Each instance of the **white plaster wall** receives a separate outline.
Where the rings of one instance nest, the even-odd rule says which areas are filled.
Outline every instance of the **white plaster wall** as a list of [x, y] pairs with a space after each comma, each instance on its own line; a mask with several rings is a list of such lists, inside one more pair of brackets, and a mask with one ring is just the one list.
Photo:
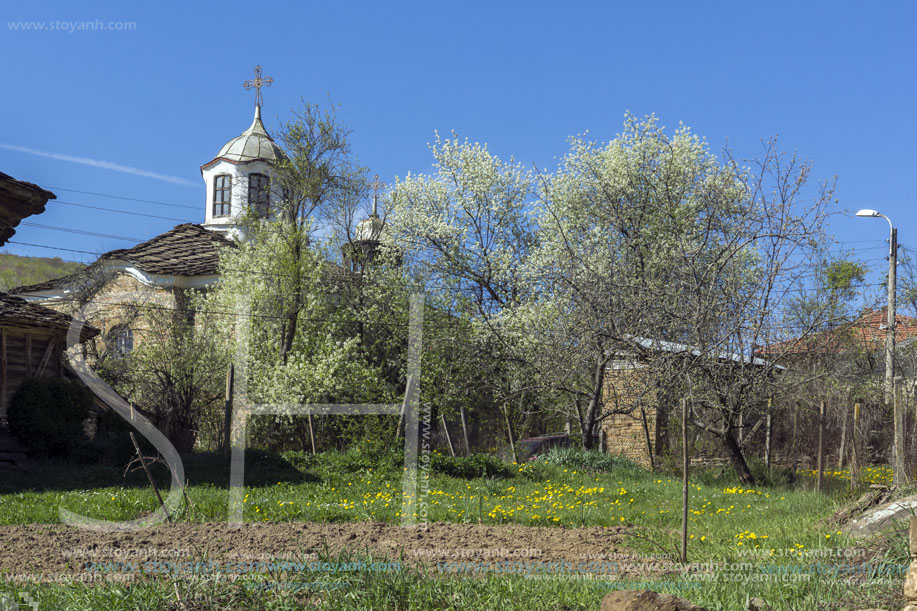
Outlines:
[[[208, 228], [225, 230], [234, 224], [232, 219], [241, 215], [247, 203], [248, 193], [248, 174], [264, 174], [273, 177], [273, 169], [270, 163], [258, 160], [242, 163], [233, 163], [226, 160], [220, 160], [201, 172], [205, 183], [205, 219], [204, 223]], [[231, 212], [230, 217], [213, 217], [213, 187], [216, 175], [227, 174], [232, 175]], [[272, 207], [278, 203], [278, 195], [271, 190]]]

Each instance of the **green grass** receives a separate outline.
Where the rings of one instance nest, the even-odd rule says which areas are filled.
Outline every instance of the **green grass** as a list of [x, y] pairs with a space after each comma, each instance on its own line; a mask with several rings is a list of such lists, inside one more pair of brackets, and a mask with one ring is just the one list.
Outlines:
[[0, 290], [8, 290], [19, 286], [35, 284], [74, 273], [86, 267], [83, 263], [65, 261], [57, 257], [50, 258], [44, 257], [29, 257], [4, 253], [0, 253]]
[[[179, 578], [143, 577], [129, 583], [13, 584], [0, 578], [0, 593], [15, 599], [27, 592], [43, 609], [80, 610], [88, 609], [125, 610], [245, 608], [250, 609], [424, 609], [596, 610], [603, 596], [612, 589], [652, 589], [681, 596], [712, 610], [733, 611], [744, 608], [751, 596], [765, 599], [773, 608], [800, 611], [819, 609], [856, 609], [871, 605], [900, 606], [900, 576], [888, 584], [869, 583], [868, 588], [814, 574], [809, 580], [774, 583], [755, 581], [762, 572], [748, 571], [728, 574], [753, 579], [742, 583], [722, 575], [714, 581], [703, 581], [675, 575], [650, 581], [634, 580], [581, 580], [562, 575], [537, 580], [524, 575], [493, 573], [471, 578], [442, 575], [431, 566], [413, 570], [401, 565], [390, 571], [305, 572], [281, 575], [244, 575], [235, 581], [209, 576], [193, 575]], [[319, 561], [343, 564], [383, 560], [344, 554], [336, 557], [322, 557]]]
[[[810, 574], [809, 582], [792, 581], [735, 583], [724, 576], [713, 582], [682, 581], [678, 574], [658, 579], [653, 589], [681, 595], [712, 609], [740, 609], [746, 595], [763, 597], [777, 609], [815, 609], [817, 600], [862, 601], [861, 607], [877, 606], [876, 600], [896, 600], [904, 576], [893, 574], [891, 586], [871, 582], [869, 589], [845, 581], [842, 574], [828, 577], [810, 572], [838, 564], [837, 550], [862, 547], [821, 522], [852, 494], [842, 485], [830, 495], [784, 485], [745, 489], [724, 473], [698, 474], [690, 488], [689, 555], [690, 562], [747, 563], [738, 573], [761, 576], [779, 566]], [[464, 468], [448, 467], [444, 459], [430, 477], [425, 501], [430, 520], [463, 523], [511, 523], [563, 527], [627, 525], [634, 536], [624, 543], [634, 554], [673, 554], [679, 541], [682, 484], [678, 477], [647, 473], [621, 460], [610, 461], [568, 453], [514, 467], [502, 477], [467, 479], [445, 475], [443, 471], [464, 473]], [[431, 569], [429, 574], [406, 570], [396, 575], [350, 575], [346, 590], [247, 592], [242, 584], [230, 585], [202, 577], [177, 582], [183, 600], [208, 599], [216, 606], [275, 609], [300, 608], [305, 601], [333, 608], [595, 608], [609, 584], [573, 580], [555, 581], [507, 575], [476, 577], [444, 576]], [[288, 453], [281, 457], [251, 451], [247, 459], [244, 520], [254, 522], [373, 520], [397, 524], [401, 521], [401, 455], [352, 451], [321, 454]], [[124, 479], [113, 469], [46, 463], [30, 474], [13, 474], [0, 485], [0, 524], [58, 523], [58, 506], [99, 519], [130, 520], [154, 509], [157, 503], [141, 472]], [[172, 582], [154, 579], [130, 586], [100, 585], [75, 587], [29, 586], [49, 601], [47, 608], [179, 608]], [[207, 522], [226, 520], [228, 469], [215, 455], [199, 455], [184, 461], [192, 506], [183, 506], [179, 520]], [[884, 545], [890, 551], [876, 561], [894, 567], [907, 562], [904, 533]], [[159, 467], [158, 478], [165, 484], [165, 472]]]

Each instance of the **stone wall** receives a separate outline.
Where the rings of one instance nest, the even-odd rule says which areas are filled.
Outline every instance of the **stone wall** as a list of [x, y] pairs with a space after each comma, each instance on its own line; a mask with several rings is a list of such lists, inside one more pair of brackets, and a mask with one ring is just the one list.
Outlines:
[[[144, 334], [149, 330], [148, 318], [151, 312], [174, 308], [177, 302], [172, 289], [147, 286], [128, 273], [117, 273], [108, 277], [96, 279], [100, 286], [85, 305], [80, 306], [78, 302], [69, 300], [40, 302], [42, 305], [79, 318], [85, 318], [88, 323], [101, 330], [101, 334], [95, 341], [104, 342], [108, 333], [117, 325], [124, 325], [132, 329], [134, 349], [142, 343]], [[92, 291], [92, 284], [88, 282], [81, 289], [86, 292]]]
[[605, 383], [604, 402], [604, 409], [623, 413], [616, 413], [603, 420], [603, 431], [606, 437], [605, 446], [609, 454], [623, 456], [646, 468], [651, 466], [650, 450], [647, 446], [640, 407], [645, 410], [650, 441], [655, 445], [657, 437], [657, 416], [654, 398], [647, 392], [644, 372], [638, 367], [619, 366], [608, 370]]

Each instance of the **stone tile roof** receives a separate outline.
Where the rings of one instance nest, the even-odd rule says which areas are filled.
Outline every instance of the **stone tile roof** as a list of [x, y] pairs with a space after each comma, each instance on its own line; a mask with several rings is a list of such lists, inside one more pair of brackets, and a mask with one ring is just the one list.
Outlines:
[[123, 260], [131, 263], [146, 273], [187, 276], [213, 275], [217, 273], [219, 260], [219, 249], [226, 246], [234, 246], [233, 242], [220, 233], [206, 229], [201, 225], [189, 223], [176, 226], [170, 230], [132, 248], [111, 251], [102, 255], [99, 260]]
[[[0, 293], [0, 324], [14, 326], [49, 328], [66, 331], [70, 326], [73, 319], [68, 315], [49, 308], [28, 302], [21, 298], [5, 293]], [[85, 323], [81, 329], [80, 342], [85, 341], [99, 334], [99, 330]]]
[[7, 240], [15, 234], [15, 228], [23, 218], [43, 212], [48, 199], [56, 199], [56, 195], [31, 183], [20, 181], [0, 172], [0, 245], [5, 244]]
[[83, 270], [69, 275], [30, 285], [14, 287], [8, 291], [12, 294], [20, 294], [46, 290], [68, 285], [79, 280], [80, 276], [89, 268]]
[[[234, 246], [234, 242], [217, 232], [209, 230], [198, 224], [187, 223], [179, 225], [168, 231], [131, 248], [115, 250], [102, 254], [93, 266], [106, 262], [124, 261], [147, 273], [154, 274], [185, 276], [217, 275], [220, 249], [227, 246]], [[52, 289], [70, 284], [83, 272], [32, 285], [14, 288], [11, 292], [20, 294]]]

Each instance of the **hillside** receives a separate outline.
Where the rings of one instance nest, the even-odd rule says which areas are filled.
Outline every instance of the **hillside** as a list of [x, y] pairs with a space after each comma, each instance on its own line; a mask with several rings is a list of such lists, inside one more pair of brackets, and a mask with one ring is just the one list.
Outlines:
[[50, 258], [22, 256], [4, 253], [0, 253], [0, 290], [8, 290], [14, 287], [33, 284], [68, 275], [73, 273], [85, 267], [82, 263], [63, 260], [57, 257]]

